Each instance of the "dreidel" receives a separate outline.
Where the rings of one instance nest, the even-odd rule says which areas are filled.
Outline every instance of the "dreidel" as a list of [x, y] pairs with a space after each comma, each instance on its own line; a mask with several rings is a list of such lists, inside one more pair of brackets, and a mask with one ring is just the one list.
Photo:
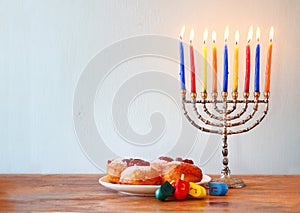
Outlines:
[[184, 174], [182, 174], [181, 177], [181, 179], [177, 180], [174, 185], [175, 186], [174, 197], [178, 200], [182, 200], [186, 198], [188, 194], [190, 185], [189, 182], [185, 181], [184, 180]]
[[198, 198], [202, 198], [206, 197], [206, 189], [203, 187], [195, 183], [191, 182], [189, 183], [190, 187], [189, 185], [189, 190], [188, 194], [192, 196], [193, 197]]
[[226, 183], [220, 182], [210, 182], [209, 185], [209, 194], [213, 196], [222, 196], [226, 195], [226, 194], [228, 191], [228, 187]]
[[168, 197], [172, 195], [173, 195], [173, 194], [175, 190], [175, 188], [167, 181], [165, 182], [155, 191], [155, 195], [158, 200], [163, 201]]

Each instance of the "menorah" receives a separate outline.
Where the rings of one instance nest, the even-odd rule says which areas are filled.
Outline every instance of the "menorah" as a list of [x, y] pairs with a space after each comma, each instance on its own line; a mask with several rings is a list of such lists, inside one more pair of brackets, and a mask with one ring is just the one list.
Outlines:
[[[249, 131], [258, 125], [265, 117], [268, 111], [269, 99], [269, 93], [264, 93], [264, 99], [259, 99], [260, 93], [255, 91], [253, 99], [249, 99], [249, 93], [244, 93], [244, 99], [238, 99], [238, 92], [232, 92], [232, 99], [228, 99], [228, 93], [223, 91], [221, 100], [217, 98], [217, 93], [212, 93], [211, 99], [207, 99], [207, 92], [201, 92], [202, 99], [196, 99], [196, 93], [192, 93], [192, 96], [190, 100], [186, 100], [186, 90], [181, 90], [182, 94], [182, 105], [184, 114], [190, 123], [201, 131], [222, 135], [222, 140], [223, 144], [222, 148], [223, 160], [223, 167], [220, 178], [213, 179], [214, 182], [225, 182], [230, 188], [240, 188], [245, 186], [244, 181], [238, 178], [232, 178], [228, 164], [228, 146], [227, 139], [228, 135], [240, 134]], [[190, 104], [196, 116], [204, 125], [204, 126], [199, 125], [197, 121], [191, 117], [186, 107], [187, 104]], [[265, 106], [264, 110], [261, 116], [254, 122], [251, 121], [258, 110], [259, 104], [264, 104]], [[252, 111], [248, 113], [245, 118], [241, 120], [240, 118], [245, 115], [249, 108], [249, 104], [253, 105]], [[232, 129], [251, 122], [251, 124], [243, 128], [232, 130]], [[238, 105], [242, 105], [242, 108], [237, 111]], [[204, 113], [210, 119], [206, 119], [202, 114]], [[199, 110], [199, 105], [202, 105], [202, 111]], [[209, 128], [208, 126], [216, 127], [216, 129]], [[209, 108], [214, 109], [213, 113]], [[211, 107], [207, 107], [208, 103]]]
[[[273, 32], [273, 26], [270, 30], [266, 70], [264, 98], [260, 100], [260, 92], [259, 88], [260, 76], [260, 27], [256, 30], [257, 41], [255, 59], [255, 72], [254, 91], [253, 98], [249, 98], [250, 66], [250, 43], [254, 27], [250, 26], [248, 34], [248, 38], [246, 48], [246, 67], [243, 99], [238, 99], [238, 46], [239, 34], [237, 30], [235, 35], [234, 66], [234, 78], [233, 91], [230, 100], [228, 97], [228, 46], [227, 46], [229, 30], [226, 26], [224, 37], [224, 63], [223, 90], [220, 98], [218, 98], [217, 85], [217, 64], [216, 41], [216, 33], [212, 32], [212, 39], [213, 43], [212, 50], [213, 55], [212, 60], [212, 70], [213, 76], [211, 100], [207, 96], [207, 54], [206, 50], [207, 30], [205, 30], [203, 38], [204, 42], [203, 49], [203, 81], [202, 86], [201, 99], [197, 99], [195, 75], [194, 53], [193, 44], [194, 30], [192, 29], [190, 35], [190, 53], [191, 75], [191, 99], [187, 100], [186, 95], [184, 67], [183, 35], [185, 27], [182, 28], [180, 35], [180, 66], [181, 88], [183, 112], [186, 117], [191, 124], [200, 130], [205, 132], [222, 135], [223, 147], [222, 145], [223, 163], [223, 168], [221, 172], [221, 177], [211, 180], [215, 182], [225, 182], [230, 188], [240, 188], [245, 186], [243, 180], [231, 176], [228, 164], [228, 148], [227, 137], [230, 135], [240, 134], [251, 130], [257, 126], [265, 117], [268, 111], [269, 105], [270, 78]], [[257, 115], [259, 105], [264, 105], [264, 109], [261, 115]], [[191, 110], [187, 110], [187, 105], [191, 105]], [[251, 111], [249, 105], [253, 106]]]

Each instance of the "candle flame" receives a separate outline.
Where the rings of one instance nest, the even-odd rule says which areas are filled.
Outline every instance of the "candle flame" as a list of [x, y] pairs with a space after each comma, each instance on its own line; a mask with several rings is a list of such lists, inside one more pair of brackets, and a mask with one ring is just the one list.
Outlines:
[[259, 27], [257, 27], [256, 34], [256, 39], [258, 43], [260, 39], [260, 36], [261, 32]]
[[190, 42], [192, 42], [194, 38], [194, 30], [193, 28], [190, 32]]
[[212, 33], [212, 39], [213, 43], [216, 43], [216, 32], [214, 30]]
[[206, 28], [203, 35], [203, 39], [204, 45], [206, 43], [208, 36], [208, 31]]
[[271, 42], [273, 42], [274, 30], [273, 25], [270, 29], [269, 40]]
[[239, 40], [239, 32], [240, 31], [236, 30], [235, 35], [235, 40], [236, 46], [238, 44]]
[[224, 36], [224, 41], [227, 42], [229, 34], [229, 30], [228, 26], [226, 26]]
[[183, 37], [185, 30], [185, 26], [183, 26], [180, 33], [180, 38], [182, 41]]
[[248, 42], [249, 44], [251, 40], [253, 35], [253, 26], [251, 25], [248, 32]]

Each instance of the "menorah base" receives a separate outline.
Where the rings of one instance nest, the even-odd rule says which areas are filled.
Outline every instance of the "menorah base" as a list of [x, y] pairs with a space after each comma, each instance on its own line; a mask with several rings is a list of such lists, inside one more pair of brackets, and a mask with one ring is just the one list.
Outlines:
[[232, 175], [221, 175], [221, 177], [219, 178], [213, 178], [211, 182], [222, 182], [226, 183], [229, 188], [241, 188], [246, 186], [243, 180], [238, 178], [234, 178], [230, 176]]

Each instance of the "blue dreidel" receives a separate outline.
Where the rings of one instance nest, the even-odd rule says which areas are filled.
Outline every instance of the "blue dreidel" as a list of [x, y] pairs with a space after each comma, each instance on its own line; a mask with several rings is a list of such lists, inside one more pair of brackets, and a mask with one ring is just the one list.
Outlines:
[[226, 194], [228, 191], [228, 187], [226, 183], [220, 182], [210, 182], [209, 185], [209, 194], [213, 196], [222, 196], [226, 195]]
[[175, 188], [167, 181], [165, 182], [155, 191], [155, 195], [158, 200], [163, 201], [168, 197], [172, 195], [173, 195], [173, 194], [175, 190]]

